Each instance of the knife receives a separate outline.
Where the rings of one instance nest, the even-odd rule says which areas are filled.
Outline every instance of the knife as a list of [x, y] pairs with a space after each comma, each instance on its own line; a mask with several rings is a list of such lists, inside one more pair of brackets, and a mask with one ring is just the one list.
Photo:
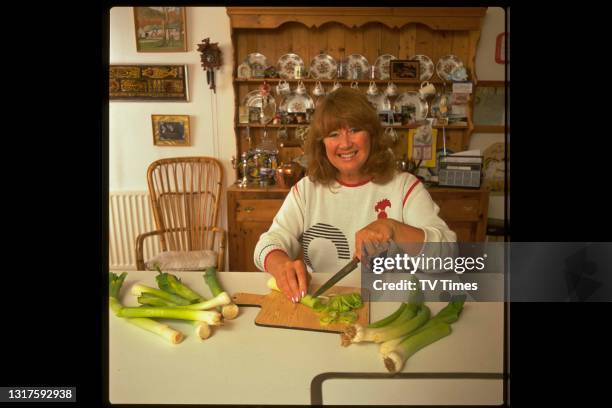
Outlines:
[[318, 289], [316, 290], [312, 296], [315, 297], [319, 296], [329, 289], [335, 284], [347, 275], [357, 267], [359, 260], [356, 256], [352, 260], [335, 274], [326, 282]]

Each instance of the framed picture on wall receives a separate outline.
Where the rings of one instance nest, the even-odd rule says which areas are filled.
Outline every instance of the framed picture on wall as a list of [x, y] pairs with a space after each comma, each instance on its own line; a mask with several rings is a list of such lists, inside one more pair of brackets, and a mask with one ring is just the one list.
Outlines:
[[420, 78], [420, 62], [417, 60], [390, 60], [390, 79], [416, 79]]
[[134, 7], [134, 20], [137, 52], [186, 52], [187, 50], [185, 7]]
[[474, 98], [474, 112], [473, 116], [474, 132], [485, 133], [504, 133], [506, 120], [506, 111], [505, 107], [506, 97], [505, 81], [479, 81], [475, 89]]
[[110, 65], [109, 70], [109, 100], [142, 101], [188, 101], [187, 65]]
[[153, 138], [155, 146], [190, 146], [190, 136], [189, 115], [152, 115]]

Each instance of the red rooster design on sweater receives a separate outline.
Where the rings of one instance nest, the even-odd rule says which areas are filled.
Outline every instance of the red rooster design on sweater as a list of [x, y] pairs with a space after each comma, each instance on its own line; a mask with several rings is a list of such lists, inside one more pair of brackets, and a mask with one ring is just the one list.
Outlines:
[[391, 203], [388, 199], [384, 199], [380, 201], [379, 201], [374, 208], [377, 213], [378, 213], [377, 218], [380, 219], [386, 219], [387, 217], [385, 210], [387, 207], [391, 207]]

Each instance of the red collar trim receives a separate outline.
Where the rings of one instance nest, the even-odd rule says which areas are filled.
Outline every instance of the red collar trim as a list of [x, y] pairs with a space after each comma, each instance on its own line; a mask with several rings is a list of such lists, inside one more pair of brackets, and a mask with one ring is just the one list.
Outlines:
[[362, 182], [354, 184], [345, 183], [337, 179], [336, 180], [337, 182], [343, 186], [348, 187], [358, 187], [366, 184], [370, 182], [373, 178], [371, 178]]

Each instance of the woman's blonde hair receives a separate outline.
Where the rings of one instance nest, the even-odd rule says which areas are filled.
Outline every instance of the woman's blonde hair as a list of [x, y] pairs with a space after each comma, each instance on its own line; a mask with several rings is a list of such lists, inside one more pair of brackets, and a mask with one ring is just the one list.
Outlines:
[[370, 153], [361, 170], [363, 174], [371, 176], [374, 183], [383, 184], [389, 181], [393, 177], [395, 170], [393, 155], [389, 149], [390, 145], [390, 140], [384, 133], [377, 113], [364, 94], [355, 89], [349, 88], [339, 88], [326, 96], [317, 106], [311, 123], [309, 133], [305, 145], [305, 152], [308, 164], [307, 174], [312, 181], [327, 185], [331, 184], [336, 180], [337, 170], [328, 160], [323, 139], [333, 131], [343, 128], [356, 128], [367, 131], [370, 137]]

